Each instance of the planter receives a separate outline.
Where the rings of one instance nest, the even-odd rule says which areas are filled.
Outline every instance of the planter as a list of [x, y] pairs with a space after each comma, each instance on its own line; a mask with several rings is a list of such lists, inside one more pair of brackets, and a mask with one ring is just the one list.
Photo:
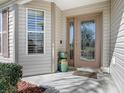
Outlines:
[[66, 59], [61, 59], [59, 62], [59, 71], [63, 72], [67, 72], [68, 70], [68, 63]]

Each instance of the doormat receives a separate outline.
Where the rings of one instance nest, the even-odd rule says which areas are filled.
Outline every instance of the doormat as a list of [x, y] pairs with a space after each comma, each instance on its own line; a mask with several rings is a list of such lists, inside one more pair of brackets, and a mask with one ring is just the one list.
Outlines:
[[93, 78], [97, 79], [97, 72], [93, 72], [83, 71], [75, 71], [74, 70], [73, 75], [79, 76], [83, 76], [86, 77]]

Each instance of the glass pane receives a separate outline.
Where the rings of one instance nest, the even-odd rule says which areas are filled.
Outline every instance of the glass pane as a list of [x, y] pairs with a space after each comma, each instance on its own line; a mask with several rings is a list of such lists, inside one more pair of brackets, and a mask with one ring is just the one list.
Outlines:
[[70, 27], [69, 31], [70, 29], [69, 34], [70, 42], [69, 40], [70, 46], [70, 59], [73, 59], [74, 55], [73, 51], [74, 53], [74, 22], [70, 22]]
[[44, 12], [42, 11], [33, 10], [29, 9], [28, 12], [28, 31], [32, 31], [36, 32], [40, 31], [44, 31]]
[[28, 53], [43, 53], [44, 51], [44, 34], [42, 33], [28, 32]]
[[94, 20], [90, 20], [92, 21], [82, 21], [80, 26], [81, 30], [81, 59], [87, 61], [94, 61], [95, 59], [95, 46], [96, 32], [96, 25]]

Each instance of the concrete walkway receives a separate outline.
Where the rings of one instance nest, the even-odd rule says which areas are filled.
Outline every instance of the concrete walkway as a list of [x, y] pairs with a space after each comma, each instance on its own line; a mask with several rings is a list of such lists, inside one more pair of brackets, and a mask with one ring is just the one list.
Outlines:
[[58, 73], [52, 74], [42, 75], [29, 77], [23, 78], [23, 80], [37, 85], [40, 86], [49, 86], [53, 87], [58, 90], [61, 92], [59, 93], [119, 93], [116, 88], [116, 87], [113, 82], [109, 78], [103, 79], [95, 79], [79, 76], [75, 76], [71, 74], [74, 72], [67, 72], [65, 73]]

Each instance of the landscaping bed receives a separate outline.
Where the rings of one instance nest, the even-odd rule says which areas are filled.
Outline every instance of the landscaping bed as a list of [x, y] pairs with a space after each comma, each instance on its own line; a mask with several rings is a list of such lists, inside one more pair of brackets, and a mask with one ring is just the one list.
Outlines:
[[0, 63], [0, 93], [42, 93], [47, 89], [40, 87], [37, 86], [24, 81], [21, 81], [22, 75], [22, 66], [18, 65], [19, 64], [9, 63]]
[[0, 63], [0, 93], [59, 93], [59, 91], [52, 87], [48, 86], [39, 86], [29, 83], [25, 81], [22, 81], [22, 74], [23, 74], [22, 70], [22, 66], [18, 65], [20, 64], [10, 63]]
[[37, 85], [31, 84], [30, 83], [23, 81], [21, 81], [17, 83], [17, 90], [18, 92], [16, 93], [43, 93], [46, 89], [41, 87], [35, 86]]

